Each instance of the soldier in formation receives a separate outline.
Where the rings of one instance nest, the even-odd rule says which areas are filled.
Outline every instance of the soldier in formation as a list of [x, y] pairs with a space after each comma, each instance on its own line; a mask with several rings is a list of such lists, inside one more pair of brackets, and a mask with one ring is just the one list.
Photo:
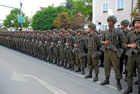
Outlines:
[[140, 59], [140, 32], [140, 18], [139, 16], [134, 19], [134, 22], [129, 24], [129, 20], [123, 20], [121, 23], [121, 28], [117, 29], [115, 29], [115, 23], [117, 22], [117, 18], [114, 16], [109, 16], [107, 19], [108, 24], [109, 28], [107, 31], [99, 32], [96, 29], [96, 25], [92, 23], [88, 25], [88, 32], [87, 32], [82, 29], [75, 30], [69, 29], [65, 30], [65, 29], [56, 30], [58, 29], [42, 31], [27, 32], [21, 31], [23, 32], [0, 32], [0, 45], [2, 45], [11, 49], [16, 50], [44, 61], [46, 61], [53, 64], [57, 64], [58, 66], [62, 66], [67, 69], [69, 69], [76, 72], [81, 72], [82, 76], [83, 75], [85, 74], [85, 69], [87, 66], [88, 70], [88, 75], [87, 73], [85, 77], [86, 78], [92, 78], [92, 73], [94, 69], [95, 75], [95, 76], [93, 80], [95, 82], [99, 80], [98, 78], [99, 72], [99, 62], [101, 62], [101, 66], [104, 66], [105, 72], [105, 79], [101, 84], [101, 85], [105, 85], [110, 83], [109, 80], [110, 76], [111, 66], [113, 66], [115, 73], [115, 77], [117, 82], [117, 86], [118, 90], [122, 90], [121, 82], [120, 81], [123, 76], [122, 77], [123, 67], [125, 64], [125, 71], [124, 71], [126, 75], [125, 80], [126, 80], [128, 84], [128, 88], [124, 91], [124, 94], [128, 94], [132, 92], [133, 82], [133, 77], [134, 73], [138, 74], [138, 81], [136, 81], [136, 84], [138, 84], [139, 90], [138, 94], [140, 94]]

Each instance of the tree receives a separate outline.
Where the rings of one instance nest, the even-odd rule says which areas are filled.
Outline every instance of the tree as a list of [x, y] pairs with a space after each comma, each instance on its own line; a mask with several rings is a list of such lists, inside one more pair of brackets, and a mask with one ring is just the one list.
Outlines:
[[92, 21], [92, 0], [72, 0], [74, 1], [74, 5], [75, 11], [76, 13], [80, 13], [84, 15], [85, 16], [87, 16], [89, 21]]
[[58, 14], [62, 13], [63, 12], [68, 12], [69, 17], [71, 14], [72, 16], [72, 12], [64, 7], [63, 6], [55, 7], [50, 6], [43, 11], [39, 11], [33, 16], [32, 20], [32, 24], [31, 25], [34, 30], [41, 30], [41, 31], [49, 29], [54, 29], [55, 27], [53, 25], [53, 21], [57, 18]]
[[138, 0], [137, 3], [136, 7], [134, 9], [131, 14], [131, 15], [134, 19], [136, 16], [140, 16], [140, 0]]
[[58, 15], [57, 19], [55, 19], [53, 23], [54, 27], [56, 27], [58, 29], [62, 29], [62, 28], [66, 29], [70, 28], [74, 30], [83, 28], [85, 23], [86, 23], [85, 20], [85, 16], [81, 16], [77, 13], [74, 15], [68, 16], [68, 13], [66, 12], [62, 12], [62, 13]]
[[62, 12], [62, 13], [58, 15], [57, 19], [55, 19], [53, 23], [54, 27], [58, 28], [56, 29], [61, 29], [62, 28], [66, 29], [70, 28], [70, 23], [71, 25], [70, 20], [68, 16], [68, 13], [66, 12]]
[[86, 22], [85, 18], [87, 17], [83, 16], [82, 16], [77, 13], [75, 15], [71, 15], [70, 20], [71, 20], [71, 24], [70, 28], [74, 30], [83, 28]]
[[[10, 13], [7, 17], [6, 15], [6, 19], [4, 21], [4, 26], [7, 27], [13, 27], [17, 28], [20, 27], [20, 23], [18, 23], [18, 15], [20, 14], [20, 10], [18, 9], [13, 9], [13, 11], [12, 9]], [[25, 17], [25, 23], [23, 23], [23, 27], [28, 27], [30, 22], [29, 21], [27, 15], [26, 18], [24, 13], [22, 13], [22, 16]]]
[[73, 0], [66, 0], [66, 8], [72, 11], [74, 10], [74, 4]]

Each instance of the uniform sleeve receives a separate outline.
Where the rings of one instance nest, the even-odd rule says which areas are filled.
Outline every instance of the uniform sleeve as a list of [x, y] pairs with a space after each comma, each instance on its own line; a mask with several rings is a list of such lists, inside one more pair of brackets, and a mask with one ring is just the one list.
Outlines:
[[99, 42], [97, 35], [96, 35], [92, 38], [94, 38], [93, 41], [93, 48], [94, 50], [98, 50], [98, 40]]

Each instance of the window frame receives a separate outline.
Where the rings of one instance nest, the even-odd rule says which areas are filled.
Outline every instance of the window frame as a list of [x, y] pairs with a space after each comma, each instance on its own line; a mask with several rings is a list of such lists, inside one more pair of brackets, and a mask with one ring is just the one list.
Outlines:
[[102, 5], [102, 13], [107, 13], [109, 10], [109, 3], [107, 2], [103, 2]]
[[[122, 4], [122, 0], [116, 0], [116, 10], [119, 11], [123, 11], [125, 8], [125, 0], [123, 0], [123, 2]], [[118, 5], [118, 2], [120, 2], [120, 5]], [[119, 6], [119, 7], [118, 8], [118, 6]]]

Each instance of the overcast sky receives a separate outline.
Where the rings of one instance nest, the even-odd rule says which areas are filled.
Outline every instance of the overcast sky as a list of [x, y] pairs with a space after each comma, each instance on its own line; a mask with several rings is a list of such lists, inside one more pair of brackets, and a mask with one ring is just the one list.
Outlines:
[[[22, 11], [26, 14], [24, 15], [30, 16], [30, 17], [36, 13], [36, 11], [40, 9], [40, 7], [48, 7], [46, 6], [54, 4], [54, 6], [58, 6], [62, 3], [66, 1], [67, 0], [21, 0], [22, 4], [23, 2]], [[0, 0], [0, 5], [3, 5], [15, 7], [19, 8], [20, 6], [20, 0]], [[13, 10], [11, 8], [7, 8], [3, 7], [0, 6], [0, 20], [4, 20], [7, 14], [8, 15], [10, 12], [10, 10]]]

